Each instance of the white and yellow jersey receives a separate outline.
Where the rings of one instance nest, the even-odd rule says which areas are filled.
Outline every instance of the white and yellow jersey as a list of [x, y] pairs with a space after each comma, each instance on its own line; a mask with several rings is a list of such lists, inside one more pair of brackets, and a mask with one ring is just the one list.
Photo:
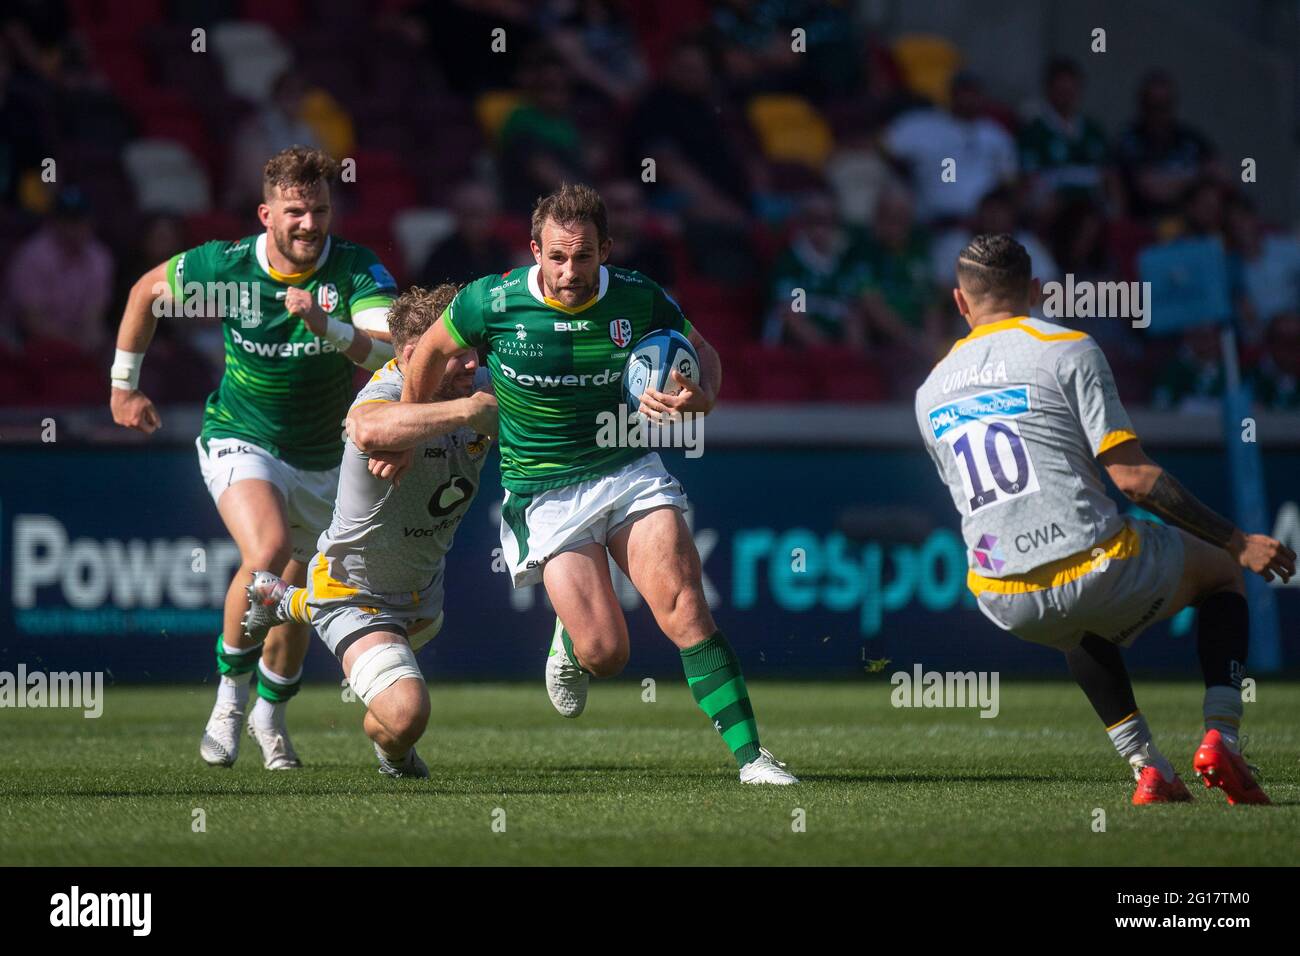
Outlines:
[[1037, 319], [1019, 317], [976, 327], [969, 336], [958, 341], [916, 392], [916, 415], [925, 443], [959, 511], [973, 580], [1021, 575], [1075, 554], [1086, 560], [1097, 545], [1108, 546], [1125, 528], [1117, 507], [1105, 491], [1096, 456], [1122, 442], [1136, 437], [1101, 349], [1087, 334]]
[[[413, 593], [425, 592], [441, 579], [445, 556], [450, 549], [457, 528], [479, 489], [480, 473], [491, 446], [491, 439], [468, 428], [461, 428], [414, 448], [412, 465], [399, 486], [368, 472], [369, 459], [349, 438], [345, 445], [332, 521], [317, 543], [320, 555], [311, 565], [313, 600], [354, 599], [358, 592], [400, 605], [409, 603]], [[379, 370], [358, 394], [352, 407], [370, 402], [400, 401], [404, 377], [393, 360]], [[440, 607], [440, 594], [429, 600]]]

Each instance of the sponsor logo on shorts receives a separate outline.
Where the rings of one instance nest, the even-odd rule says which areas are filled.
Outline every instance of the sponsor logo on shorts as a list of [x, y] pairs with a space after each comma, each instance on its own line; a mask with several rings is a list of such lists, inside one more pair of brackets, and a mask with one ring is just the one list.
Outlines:
[[445, 459], [447, 455], [447, 449], [444, 447], [427, 447], [424, 452], [425, 459]]
[[1115, 634], [1112, 639], [1116, 642], [1121, 642], [1146, 626], [1152, 621], [1164, 603], [1165, 598], [1161, 597], [1156, 599], [1141, 618], [1133, 624]]
[[240, 445], [231, 447], [224, 447], [218, 450], [215, 457], [219, 458], [231, 454], [238, 454], [253, 453], [254, 447], [247, 445]]
[[1023, 554], [1049, 543], [1066, 537], [1056, 522], [1030, 531], [1016, 534], [1013, 541], [1017, 551]]

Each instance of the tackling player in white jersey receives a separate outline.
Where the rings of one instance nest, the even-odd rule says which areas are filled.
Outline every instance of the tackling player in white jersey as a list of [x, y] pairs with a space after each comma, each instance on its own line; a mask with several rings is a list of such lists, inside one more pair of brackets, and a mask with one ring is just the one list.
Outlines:
[[[398, 357], [379, 370], [357, 396], [347, 416], [347, 434], [332, 521], [319, 540], [305, 587], [293, 587], [269, 571], [257, 571], [248, 590], [250, 606], [244, 628], [254, 641], [269, 627], [289, 620], [312, 625], [341, 664], [351, 686], [367, 707], [363, 727], [375, 746], [381, 772], [396, 777], [428, 777], [428, 769], [413, 748], [428, 723], [429, 694], [414, 652], [438, 634], [443, 622], [445, 558], [460, 522], [478, 491], [480, 473], [497, 428], [496, 401], [490, 390], [474, 388], [478, 363], [473, 351], [449, 360], [433, 403], [400, 403], [407, 362], [421, 335], [448, 306], [458, 289], [446, 283], [431, 292], [415, 287], [395, 299], [389, 313], [389, 326]], [[375, 476], [368, 469], [371, 449], [413, 449], [412, 465], [399, 485]]]
[[[1198, 652], [1205, 683], [1203, 738], [1192, 765], [1207, 787], [1221, 786], [1231, 803], [1268, 804], [1238, 748], [1249, 627], [1242, 568], [1287, 581], [1295, 572], [1295, 553], [1269, 536], [1245, 533], [1197, 500], [1175, 478], [1146, 456], [1117, 394], [1108, 364], [1096, 343], [1084, 333], [1027, 317], [1040, 292], [1026, 250], [1008, 235], [980, 235], [968, 244], [957, 259], [955, 302], [972, 329], [935, 368], [917, 392], [916, 413], [924, 441], [962, 517], [962, 533], [970, 555], [969, 587], [986, 617], [1020, 638], [1060, 649], [1120, 754], [1129, 761], [1137, 781], [1134, 804], [1186, 801], [1192, 797], [1156, 745], [1137, 705], [1120, 650], [1148, 626], [1190, 605], [1198, 606]], [[1168, 523], [1163, 525], [1122, 516], [1104, 489], [1097, 461], [1124, 496]]]

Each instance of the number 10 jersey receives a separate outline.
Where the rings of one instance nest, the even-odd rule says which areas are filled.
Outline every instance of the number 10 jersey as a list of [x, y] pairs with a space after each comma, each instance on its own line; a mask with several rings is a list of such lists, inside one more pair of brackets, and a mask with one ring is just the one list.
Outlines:
[[959, 510], [971, 571], [995, 579], [1023, 573], [1082, 551], [1084, 556], [1123, 528], [1115, 502], [1106, 494], [1096, 455], [1137, 436], [1119, 398], [1106, 358], [1088, 335], [1037, 319], [1019, 317], [976, 327], [969, 336], [958, 341], [917, 391], [915, 411], [924, 442]]

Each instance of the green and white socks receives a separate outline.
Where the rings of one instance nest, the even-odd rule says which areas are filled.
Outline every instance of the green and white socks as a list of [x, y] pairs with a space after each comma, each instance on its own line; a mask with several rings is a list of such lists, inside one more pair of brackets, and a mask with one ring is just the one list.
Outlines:
[[759, 735], [743, 674], [734, 651], [720, 630], [704, 641], [680, 652], [685, 675], [695, 700], [716, 728], [741, 768], [759, 757], [760, 752]]

